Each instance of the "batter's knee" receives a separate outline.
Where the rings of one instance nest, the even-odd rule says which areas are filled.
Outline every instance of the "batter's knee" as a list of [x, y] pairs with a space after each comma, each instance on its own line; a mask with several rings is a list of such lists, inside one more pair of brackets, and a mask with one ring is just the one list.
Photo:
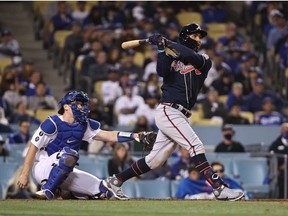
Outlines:
[[162, 166], [163, 165], [165, 161], [164, 162], [156, 159], [149, 160], [148, 158], [145, 158], [146, 163], [149, 167], [151, 169], [155, 169]]

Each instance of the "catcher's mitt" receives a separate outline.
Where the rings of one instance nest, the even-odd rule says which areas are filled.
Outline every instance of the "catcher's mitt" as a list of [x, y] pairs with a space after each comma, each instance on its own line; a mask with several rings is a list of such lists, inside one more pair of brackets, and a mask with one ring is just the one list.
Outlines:
[[153, 147], [156, 140], [157, 134], [157, 133], [152, 131], [150, 132], [145, 132], [139, 133], [139, 141], [143, 146], [144, 150], [151, 151]]

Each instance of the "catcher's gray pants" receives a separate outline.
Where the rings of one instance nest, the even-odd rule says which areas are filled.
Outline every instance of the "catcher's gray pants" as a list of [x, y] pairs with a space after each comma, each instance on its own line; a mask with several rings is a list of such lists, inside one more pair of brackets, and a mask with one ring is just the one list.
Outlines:
[[184, 148], [188, 150], [191, 157], [205, 152], [204, 146], [203, 144], [190, 125], [188, 120], [186, 116], [178, 110], [166, 105], [161, 104], [156, 108], [155, 122], [159, 130], [154, 146], [152, 150], [145, 158], [146, 163], [151, 169], [155, 169], [163, 164], [173, 152], [176, 148], [178, 144]]

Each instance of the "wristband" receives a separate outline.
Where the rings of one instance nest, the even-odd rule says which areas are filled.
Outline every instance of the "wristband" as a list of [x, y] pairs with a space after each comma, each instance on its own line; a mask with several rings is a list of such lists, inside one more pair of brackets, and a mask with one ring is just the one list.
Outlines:
[[164, 50], [159, 50], [158, 48], [158, 53], [162, 53], [166, 51]]
[[126, 142], [134, 140], [134, 133], [128, 132], [118, 132], [117, 137], [117, 141], [120, 142]]

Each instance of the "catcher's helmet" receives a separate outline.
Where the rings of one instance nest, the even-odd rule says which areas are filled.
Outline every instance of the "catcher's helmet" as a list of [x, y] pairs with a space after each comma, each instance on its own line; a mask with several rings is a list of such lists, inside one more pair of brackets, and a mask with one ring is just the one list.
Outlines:
[[[64, 107], [62, 107], [66, 104], [71, 105], [71, 107], [75, 120], [79, 121], [80, 122], [86, 122], [87, 116], [89, 112], [89, 107], [88, 109], [89, 103], [89, 98], [87, 94], [85, 92], [81, 91], [72, 91], [67, 93], [66, 93], [60, 101], [59, 104], [60, 108], [58, 112], [59, 114], [63, 114], [64, 112]], [[78, 109], [77, 104], [74, 102], [82, 102], [82, 109]]]
[[179, 36], [179, 40], [181, 44], [186, 46], [196, 51], [198, 51], [198, 45], [197, 41], [190, 38], [189, 35], [193, 34], [194, 33], [200, 33], [202, 38], [208, 35], [206, 31], [201, 29], [201, 28], [198, 24], [194, 23], [184, 26], [181, 30]]

